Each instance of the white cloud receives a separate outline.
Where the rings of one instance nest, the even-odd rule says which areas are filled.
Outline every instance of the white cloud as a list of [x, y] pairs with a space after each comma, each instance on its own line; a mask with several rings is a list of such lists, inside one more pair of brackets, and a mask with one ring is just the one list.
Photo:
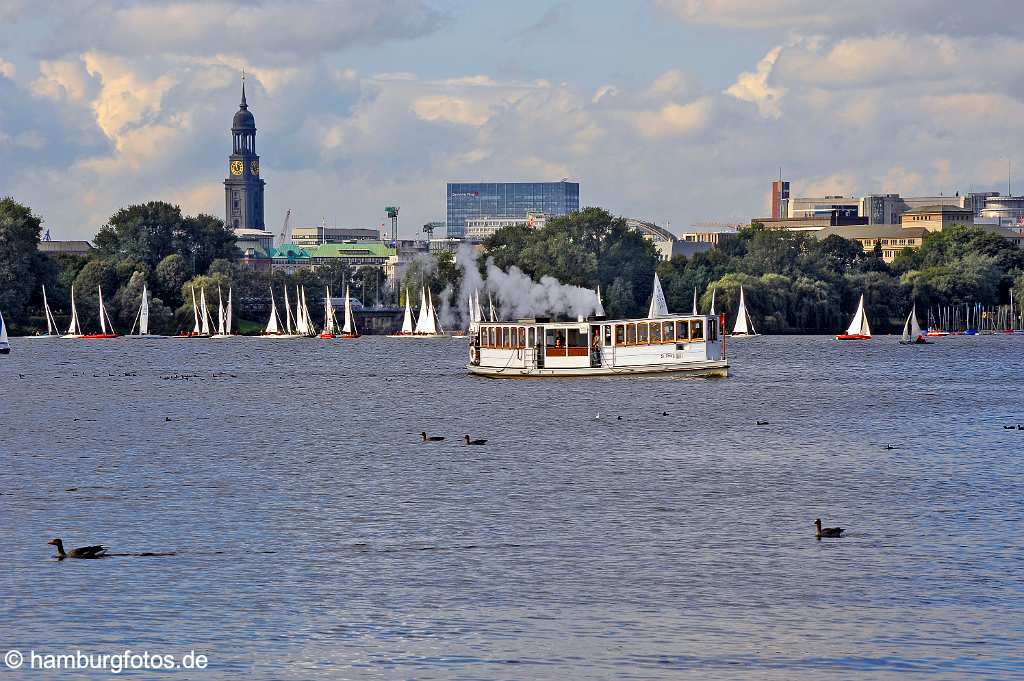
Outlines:
[[31, 89], [35, 95], [57, 101], [66, 98], [74, 102], [82, 102], [89, 96], [95, 88], [91, 77], [81, 59], [68, 59], [66, 60], [42, 61], [39, 66], [40, 76], [31, 83]]
[[11, 79], [15, 76], [16, 70], [15, 66], [10, 62], [0, 58], [0, 76]]
[[709, 124], [712, 108], [712, 101], [710, 97], [704, 97], [696, 101], [685, 104], [670, 103], [654, 111], [641, 111], [629, 114], [629, 118], [641, 136], [648, 138], [659, 138], [694, 134], [704, 129]]
[[773, 67], [777, 61], [782, 48], [778, 47], [769, 52], [759, 62], [755, 72], [745, 72], [740, 74], [736, 82], [727, 89], [726, 93], [738, 99], [756, 104], [761, 115], [768, 117], [777, 118], [781, 115], [779, 101], [785, 93], [785, 88], [770, 86], [769, 81]]

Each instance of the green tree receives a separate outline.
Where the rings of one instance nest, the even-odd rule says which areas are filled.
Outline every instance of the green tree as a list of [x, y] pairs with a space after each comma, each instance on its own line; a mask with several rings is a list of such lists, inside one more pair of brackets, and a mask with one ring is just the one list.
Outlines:
[[26, 306], [37, 286], [37, 273], [42, 269], [44, 256], [37, 251], [43, 223], [28, 207], [18, 203], [11, 197], [0, 198], [0, 311], [4, 312], [7, 323], [15, 325], [23, 323]]
[[191, 276], [191, 271], [184, 257], [179, 254], [172, 254], [163, 258], [156, 267], [156, 288], [158, 293], [164, 301], [173, 306], [180, 305], [183, 300], [181, 293], [182, 287]]

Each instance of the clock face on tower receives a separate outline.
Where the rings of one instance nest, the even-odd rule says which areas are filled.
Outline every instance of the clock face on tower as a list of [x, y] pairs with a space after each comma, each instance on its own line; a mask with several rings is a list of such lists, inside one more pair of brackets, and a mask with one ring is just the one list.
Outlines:
[[250, 162], [250, 170], [253, 175], [258, 176], [259, 174], [259, 165], [258, 161], [254, 160]]
[[244, 168], [244, 163], [240, 160], [233, 160], [230, 165], [230, 171], [232, 175], [238, 176], [242, 175]]

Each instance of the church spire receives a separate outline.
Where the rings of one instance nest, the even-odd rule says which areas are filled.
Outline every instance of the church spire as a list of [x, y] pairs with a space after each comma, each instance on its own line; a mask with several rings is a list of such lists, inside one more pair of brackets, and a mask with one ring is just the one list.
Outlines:
[[243, 68], [241, 77], [242, 79], [242, 91], [241, 96], [240, 109], [247, 110], [247, 104], [245, 94], [245, 73]]

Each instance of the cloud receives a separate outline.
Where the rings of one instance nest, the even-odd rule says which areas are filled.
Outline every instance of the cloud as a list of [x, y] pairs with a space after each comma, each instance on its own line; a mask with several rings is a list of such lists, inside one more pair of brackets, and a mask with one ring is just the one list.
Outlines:
[[1015, 16], [1021, 8], [1016, 0], [987, 0], [981, 6], [956, 0], [861, 0], [855, 2], [823, 2], [817, 0], [700, 0], [656, 0], [657, 6], [686, 23], [736, 29], [769, 30], [787, 30], [799, 33], [850, 33], [912, 30], [916, 32], [970, 35], [1013, 34], [1013, 23], [993, 18]]
[[690, 135], [699, 132], [706, 127], [710, 120], [712, 108], [712, 99], [705, 97], [696, 101], [685, 104], [670, 103], [654, 111], [642, 111], [634, 113], [629, 116], [639, 134], [647, 138], [660, 138], [681, 135]]
[[16, 72], [16, 68], [12, 63], [0, 58], [0, 75], [6, 78], [11, 79], [13, 78]]
[[421, 0], [378, 0], [368, 3], [357, 0], [281, 0], [253, 3], [240, 0], [178, 0], [127, 4], [113, 0], [98, 0], [69, 10], [70, 16], [58, 29], [61, 40], [51, 43], [65, 50], [107, 52], [112, 54], [151, 57], [156, 55], [207, 56], [211, 51], [255, 61], [274, 60], [296, 61], [315, 55], [327, 54], [358, 45], [373, 45], [392, 40], [415, 38], [434, 32], [444, 21], [444, 16]]
[[781, 115], [779, 101], [785, 93], [785, 88], [779, 87], [773, 87], [768, 83], [773, 67], [777, 61], [782, 48], [777, 47], [770, 51], [759, 61], [755, 72], [745, 72], [740, 74], [736, 82], [727, 89], [726, 93], [738, 99], [756, 104], [761, 115], [778, 119]]
[[41, 61], [39, 65], [40, 76], [31, 82], [31, 90], [38, 96], [58, 101], [66, 98], [74, 102], [84, 102], [96, 89], [94, 80], [81, 59], [69, 59], [65, 60]]

